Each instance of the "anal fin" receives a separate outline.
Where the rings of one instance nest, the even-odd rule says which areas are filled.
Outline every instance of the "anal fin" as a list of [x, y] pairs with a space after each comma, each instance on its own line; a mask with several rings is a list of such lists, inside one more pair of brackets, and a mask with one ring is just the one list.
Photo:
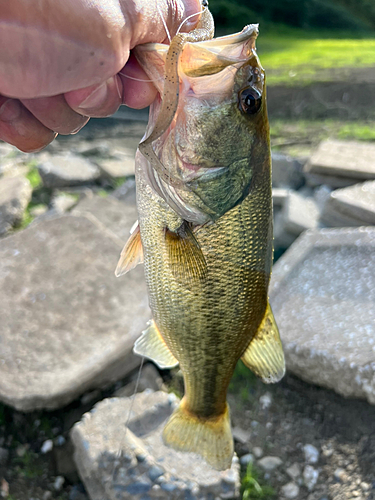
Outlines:
[[245, 365], [266, 383], [274, 383], [279, 381], [285, 374], [285, 362], [283, 350], [278, 330], [270, 305], [267, 304], [266, 312], [258, 330], [241, 359]]
[[140, 231], [138, 222], [137, 220], [135, 227], [123, 249], [118, 263], [115, 272], [116, 277], [122, 276], [128, 272], [133, 269], [139, 264], [143, 263], [143, 249], [140, 235]]
[[178, 365], [178, 360], [173, 356], [161, 335], [154, 321], [152, 319], [148, 324], [147, 329], [143, 331], [141, 337], [138, 338], [134, 345], [133, 350], [135, 353], [150, 359], [156, 363], [161, 369], [172, 368]]
[[184, 284], [188, 287], [205, 278], [207, 274], [207, 265], [201, 249], [188, 223], [184, 222], [182, 226], [175, 233], [166, 228], [165, 237], [166, 255], [169, 265], [175, 278]]

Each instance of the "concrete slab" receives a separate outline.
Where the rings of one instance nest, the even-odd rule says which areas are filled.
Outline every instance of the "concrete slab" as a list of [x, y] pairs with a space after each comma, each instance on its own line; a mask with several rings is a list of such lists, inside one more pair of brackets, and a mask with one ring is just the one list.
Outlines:
[[292, 372], [309, 382], [330, 388], [347, 397], [366, 398], [370, 403], [375, 404], [375, 227], [363, 227], [361, 228], [324, 229], [305, 232], [279, 260], [274, 267], [272, 277], [270, 291], [270, 300], [284, 346], [287, 368]]
[[357, 221], [356, 225], [375, 225], [375, 181], [367, 181], [367, 182], [359, 184], [346, 188], [333, 191], [325, 207], [328, 214], [336, 215], [338, 217], [342, 216], [343, 222], [346, 220]]
[[351, 141], [326, 140], [321, 143], [311, 157], [306, 167], [308, 172], [315, 174], [333, 175], [339, 177], [352, 178], [361, 180], [371, 179], [375, 179], [375, 145], [370, 143]]
[[137, 395], [133, 405], [132, 398], [114, 398], [102, 401], [90, 413], [85, 415], [82, 421], [73, 427], [71, 435], [75, 450], [75, 460], [79, 473], [92, 500], [115, 500], [157, 498], [174, 500], [181, 499], [228, 499], [238, 498], [240, 485], [238, 460], [235, 456], [231, 469], [221, 472], [213, 470], [197, 454], [177, 452], [165, 446], [161, 438], [162, 429], [179, 400], [172, 394], [146, 391]]
[[132, 353], [133, 343], [143, 330], [150, 315], [142, 266], [120, 279], [115, 278], [114, 272], [122, 246], [121, 240], [92, 218], [67, 215], [39, 223], [0, 241], [0, 275], [2, 284], [0, 295], [0, 400], [22, 411], [28, 411], [43, 408], [52, 409], [64, 406], [84, 392], [125, 376], [139, 364], [140, 358]]

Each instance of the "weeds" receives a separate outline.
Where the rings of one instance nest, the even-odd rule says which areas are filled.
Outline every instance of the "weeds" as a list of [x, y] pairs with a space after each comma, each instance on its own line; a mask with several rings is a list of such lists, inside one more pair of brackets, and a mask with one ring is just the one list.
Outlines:
[[275, 498], [275, 490], [271, 486], [266, 484], [261, 478], [259, 474], [251, 462], [247, 467], [245, 474], [242, 479], [241, 490], [243, 500], [270, 500]]

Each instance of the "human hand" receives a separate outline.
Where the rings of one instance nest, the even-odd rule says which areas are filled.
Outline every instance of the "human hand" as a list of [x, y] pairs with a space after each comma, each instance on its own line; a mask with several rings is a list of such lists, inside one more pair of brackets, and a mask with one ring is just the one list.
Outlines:
[[[144, 43], [165, 41], [167, 36], [163, 21], [172, 35], [176, 32], [183, 20], [201, 10], [200, 0], [43, 0], [36, 2], [28, 0], [1, 1], [0, 21], [0, 138], [24, 151], [29, 152], [40, 150], [52, 141], [57, 134], [74, 134], [85, 125], [90, 117], [103, 117], [114, 113], [122, 103], [137, 109], [148, 106], [156, 97], [156, 89], [151, 82], [142, 82], [128, 77], [144, 80], [149, 79], [130, 52], [135, 46]], [[194, 28], [199, 19], [198, 15], [190, 18], [182, 25], [181, 32], [188, 32]]]

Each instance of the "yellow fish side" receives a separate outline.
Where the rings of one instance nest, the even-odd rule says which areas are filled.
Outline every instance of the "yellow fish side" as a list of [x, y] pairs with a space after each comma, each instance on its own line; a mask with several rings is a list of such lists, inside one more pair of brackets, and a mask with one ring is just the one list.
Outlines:
[[[180, 238], [174, 233], [171, 238], [168, 229], [178, 217], [150, 187], [144, 174], [144, 160], [138, 152], [137, 183], [137, 199], [146, 278], [154, 321], [136, 343], [135, 352], [154, 360], [162, 368], [180, 365], [184, 377], [185, 395], [180, 405], [167, 424], [163, 434], [166, 443], [177, 449], [199, 453], [215, 469], [225, 469], [231, 466], [233, 447], [226, 396], [228, 386], [238, 359], [242, 357], [244, 363], [266, 382], [276, 382], [283, 376], [285, 368], [281, 343], [267, 298], [272, 256], [272, 206], [269, 156], [265, 154], [263, 167], [257, 170], [250, 193], [242, 202], [213, 223], [194, 229], [193, 239], [187, 234]], [[203, 264], [199, 259], [199, 248], [204, 258]]]

